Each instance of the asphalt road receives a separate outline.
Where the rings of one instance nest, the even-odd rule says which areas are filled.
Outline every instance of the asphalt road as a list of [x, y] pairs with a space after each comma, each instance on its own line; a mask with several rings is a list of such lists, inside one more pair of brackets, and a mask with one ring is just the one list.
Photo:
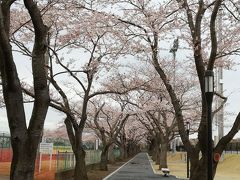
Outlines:
[[154, 173], [148, 158], [147, 153], [139, 153], [131, 160], [126, 164], [109, 176], [103, 179], [104, 180], [177, 180], [177, 178], [173, 176], [165, 177], [162, 175], [154, 174]]

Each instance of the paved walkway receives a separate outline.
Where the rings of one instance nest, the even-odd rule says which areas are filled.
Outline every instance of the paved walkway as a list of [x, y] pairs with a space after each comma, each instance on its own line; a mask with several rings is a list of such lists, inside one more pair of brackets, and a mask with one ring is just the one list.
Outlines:
[[132, 159], [124, 165], [114, 172], [102, 180], [155, 180], [177, 180], [177, 178], [173, 176], [165, 177], [162, 175], [154, 174], [153, 170], [149, 161], [147, 153], [139, 153]]

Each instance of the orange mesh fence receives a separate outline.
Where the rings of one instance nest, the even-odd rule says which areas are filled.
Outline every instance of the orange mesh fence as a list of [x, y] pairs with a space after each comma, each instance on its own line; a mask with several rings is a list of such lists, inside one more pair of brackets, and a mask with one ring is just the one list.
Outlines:
[[[53, 154], [52, 157], [51, 166], [51, 170], [50, 167], [50, 155], [46, 154], [42, 154], [41, 170], [39, 167], [40, 165], [40, 155], [38, 154], [36, 159], [35, 166], [35, 178], [33, 179], [40, 180], [54, 180], [56, 169], [56, 162], [57, 164], [56, 158], [56, 154]], [[0, 149], [0, 175], [8, 176], [10, 175], [10, 171], [12, 155], [12, 150], [8, 148], [9, 149]]]
[[0, 148], [0, 162], [10, 162], [12, 158], [12, 152], [11, 148]]
[[[56, 171], [60, 171], [68, 169], [74, 168], [75, 164], [75, 159], [73, 153], [74, 152], [69, 152], [65, 151], [65, 152], [54, 151], [54, 154], [52, 154], [52, 158], [51, 165], [50, 164], [50, 155], [48, 154], [42, 154], [41, 157], [41, 161], [40, 159], [40, 155], [38, 154], [36, 158], [35, 165], [35, 180], [54, 180], [55, 175]], [[0, 161], [0, 175], [9, 175], [10, 173], [10, 169], [11, 163], [12, 153], [11, 149], [7, 149], [9, 150], [2, 151], [2, 155]], [[85, 158], [86, 164], [93, 164], [99, 162], [100, 160], [101, 151], [97, 150], [90, 150], [86, 151], [86, 156]], [[117, 157], [119, 156], [119, 152], [117, 152], [113, 154]], [[40, 166], [41, 163], [41, 168]]]

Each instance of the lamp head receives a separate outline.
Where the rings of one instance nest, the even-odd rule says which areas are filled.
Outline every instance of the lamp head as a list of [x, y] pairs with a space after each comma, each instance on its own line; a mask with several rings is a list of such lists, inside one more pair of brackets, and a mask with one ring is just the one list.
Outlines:
[[205, 93], [213, 93], [214, 91], [214, 74], [212, 70], [206, 70], [205, 73]]

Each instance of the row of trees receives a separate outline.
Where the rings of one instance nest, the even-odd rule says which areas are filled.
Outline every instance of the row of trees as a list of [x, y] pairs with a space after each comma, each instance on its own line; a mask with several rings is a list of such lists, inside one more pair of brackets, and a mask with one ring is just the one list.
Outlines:
[[[213, 70], [215, 66], [232, 67], [234, 57], [239, 54], [239, 5], [237, 0], [226, 1], [222, 0], [176, 0], [167, 2], [150, 0], [99, 1], [85, 0], [55, 0], [41, 1], [26, 0], [19, 2], [12, 0], [0, 0], [0, 58], [2, 85], [4, 100], [7, 112], [13, 150], [13, 158], [11, 168], [11, 179], [33, 179], [35, 157], [43, 129], [44, 122], [49, 106], [65, 115], [64, 121], [68, 135], [76, 160], [74, 179], [88, 180], [85, 164], [85, 154], [82, 144], [83, 131], [86, 126], [92, 129], [101, 140], [103, 144], [103, 148], [101, 160], [101, 170], [107, 170], [107, 153], [112, 144], [116, 144], [121, 148], [121, 152], [126, 152], [131, 146], [133, 150], [144, 136], [154, 144], [157, 159], [162, 167], [167, 167], [166, 156], [168, 143], [173, 139], [176, 134], [180, 134], [183, 144], [190, 157], [192, 180], [207, 179], [207, 107], [205, 93], [204, 75], [206, 70]], [[32, 78], [27, 82], [23, 82], [18, 75], [14, 59], [20, 57], [19, 53], [30, 59], [32, 66]], [[178, 63], [173, 59], [168, 57], [164, 51], [164, 46], [177, 35], [181, 43], [183, 55], [178, 58]], [[231, 130], [218, 143], [212, 150], [221, 154], [226, 146], [238, 131], [240, 124], [240, 117], [238, 114]], [[194, 145], [189, 141], [185, 126], [187, 120], [196, 126], [192, 126], [198, 133], [198, 142]], [[24, 108], [24, 101], [33, 101], [33, 109], [29, 124], [27, 126]], [[225, 26], [218, 29], [218, 21], [219, 17]], [[214, 173], [219, 162], [214, 162]], [[178, 43], [172, 52], [176, 53]], [[225, 98], [217, 95], [216, 98]]]

